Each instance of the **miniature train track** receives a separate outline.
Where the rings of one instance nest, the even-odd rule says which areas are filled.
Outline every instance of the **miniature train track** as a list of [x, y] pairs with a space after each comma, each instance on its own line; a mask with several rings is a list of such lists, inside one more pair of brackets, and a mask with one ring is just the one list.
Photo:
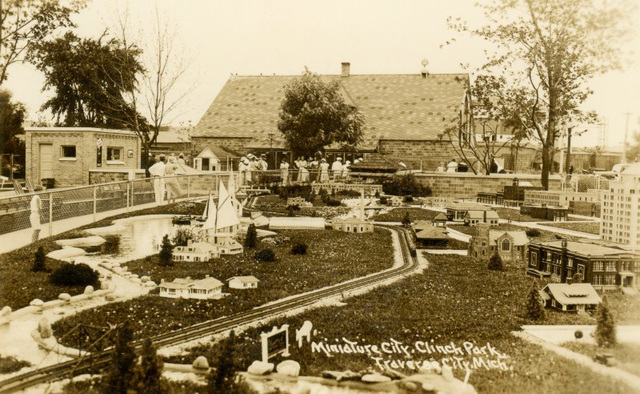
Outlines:
[[[381, 272], [289, 298], [283, 301], [278, 301], [243, 312], [199, 323], [183, 329], [159, 335], [151, 338], [154, 344], [158, 347], [174, 345], [227, 331], [236, 327], [255, 322], [288, 311], [311, 305], [322, 299], [337, 296], [347, 292], [382, 283], [387, 280], [399, 277], [411, 272], [417, 268], [418, 264], [411, 237], [406, 230], [396, 226], [376, 225], [398, 233], [404, 265]], [[54, 381], [81, 374], [99, 371], [109, 365], [111, 358], [111, 350], [106, 350], [101, 352], [95, 352], [83, 358], [71, 360], [47, 367], [41, 368], [0, 381], [0, 393], [9, 393], [19, 391], [43, 383]], [[141, 346], [141, 342], [137, 342], [136, 347]]]

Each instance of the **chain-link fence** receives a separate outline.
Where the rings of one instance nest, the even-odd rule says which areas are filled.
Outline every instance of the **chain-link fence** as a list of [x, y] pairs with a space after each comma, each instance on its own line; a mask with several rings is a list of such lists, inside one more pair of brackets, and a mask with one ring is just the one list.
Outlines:
[[43, 235], [52, 235], [52, 223], [88, 216], [91, 220], [97, 220], [97, 215], [104, 217], [104, 213], [117, 214], [127, 212], [132, 209], [156, 205], [161, 194], [163, 203], [174, 199], [197, 198], [212, 193], [217, 196], [220, 179], [227, 185], [228, 181], [228, 173], [212, 173], [208, 174], [182, 175], [159, 178], [149, 178], [126, 181], [104, 183], [64, 189], [52, 189], [33, 193], [15, 194], [5, 197], [0, 197], [0, 234], [6, 234], [38, 226], [38, 216]]
[[599, 175], [583, 174], [574, 174], [566, 177], [565, 184], [565, 188], [573, 191], [580, 192], [586, 192], [589, 190], [605, 190], [609, 188], [609, 179], [605, 177]]

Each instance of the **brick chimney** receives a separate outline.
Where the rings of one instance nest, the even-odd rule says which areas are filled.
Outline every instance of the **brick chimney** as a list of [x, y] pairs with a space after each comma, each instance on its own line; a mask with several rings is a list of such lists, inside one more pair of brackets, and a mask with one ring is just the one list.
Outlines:
[[350, 75], [350, 63], [348, 62], [342, 62], [341, 65], [341, 76], [344, 77], [349, 77]]

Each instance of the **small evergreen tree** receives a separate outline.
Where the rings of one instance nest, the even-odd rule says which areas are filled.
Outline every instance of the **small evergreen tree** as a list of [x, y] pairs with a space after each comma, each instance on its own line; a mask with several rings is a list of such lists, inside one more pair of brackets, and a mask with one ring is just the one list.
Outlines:
[[411, 222], [411, 219], [408, 211], [406, 212], [405, 213], [404, 217], [402, 220], [402, 225], [406, 227], [410, 226]]
[[527, 302], [526, 307], [527, 313], [527, 317], [532, 320], [539, 320], [544, 319], [545, 313], [539, 291], [535, 285], [531, 289], [529, 293]]
[[496, 247], [496, 252], [490, 257], [488, 267], [491, 270], [502, 271], [503, 269], [503, 264], [502, 259], [499, 254]]
[[595, 335], [596, 344], [600, 347], [612, 347], [617, 343], [616, 334], [616, 326], [614, 318], [607, 301], [604, 295], [602, 301], [597, 309], [596, 316], [596, 327], [594, 335]]
[[131, 343], [133, 338], [133, 330], [130, 323], [127, 319], [122, 326], [118, 330], [114, 349], [111, 355], [112, 361], [107, 377], [107, 392], [119, 394], [127, 394], [132, 378], [134, 371], [136, 356], [134, 349]]
[[304, 243], [297, 243], [292, 247], [291, 252], [291, 254], [298, 255], [305, 255], [307, 252], [307, 245]]
[[162, 378], [162, 372], [164, 365], [157, 353], [156, 349], [149, 337], [144, 341], [139, 364], [135, 366], [130, 387], [139, 393], [160, 394], [169, 392], [167, 384]]
[[159, 255], [159, 262], [161, 266], [172, 266], [172, 256], [173, 246], [170, 241], [168, 235], [165, 235], [163, 238]]
[[251, 223], [248, 228], [247, 233], [245, 239], [245, 247], [250, 248], [255, 248], [257, 243], [257, 233], [256, 226], [252, 223]]
[[46, 257], [44, 251], [44, 247], [40, 246], [35, 253], [35, 257], [34, 262], [32, 269], [33, 273], [34, 272], [46, 271], [45, 259]]
[[255, 259], [266, 262], [273, 262], [275, 259], [275, 254], [272, 249], [267, 248], [255, 253]]
[[220, 351], [208, 377], [208, 393], [234, 393], [236, 367], [234, 363], [235, 331], [231, 331], [228, 338], [223, 341], [220, 346]]

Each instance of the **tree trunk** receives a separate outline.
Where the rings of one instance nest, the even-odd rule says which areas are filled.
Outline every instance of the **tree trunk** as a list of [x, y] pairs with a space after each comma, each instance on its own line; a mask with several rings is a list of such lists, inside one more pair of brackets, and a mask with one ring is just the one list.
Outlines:
[[542, 147], [542, 152], [541, 156], [542, 160], [541, 184], [544, 190], [549, 190], [549, 175], [551, 171], [553, 164], [553, 146], [549, 146], [549, 144], [544, 144]]

